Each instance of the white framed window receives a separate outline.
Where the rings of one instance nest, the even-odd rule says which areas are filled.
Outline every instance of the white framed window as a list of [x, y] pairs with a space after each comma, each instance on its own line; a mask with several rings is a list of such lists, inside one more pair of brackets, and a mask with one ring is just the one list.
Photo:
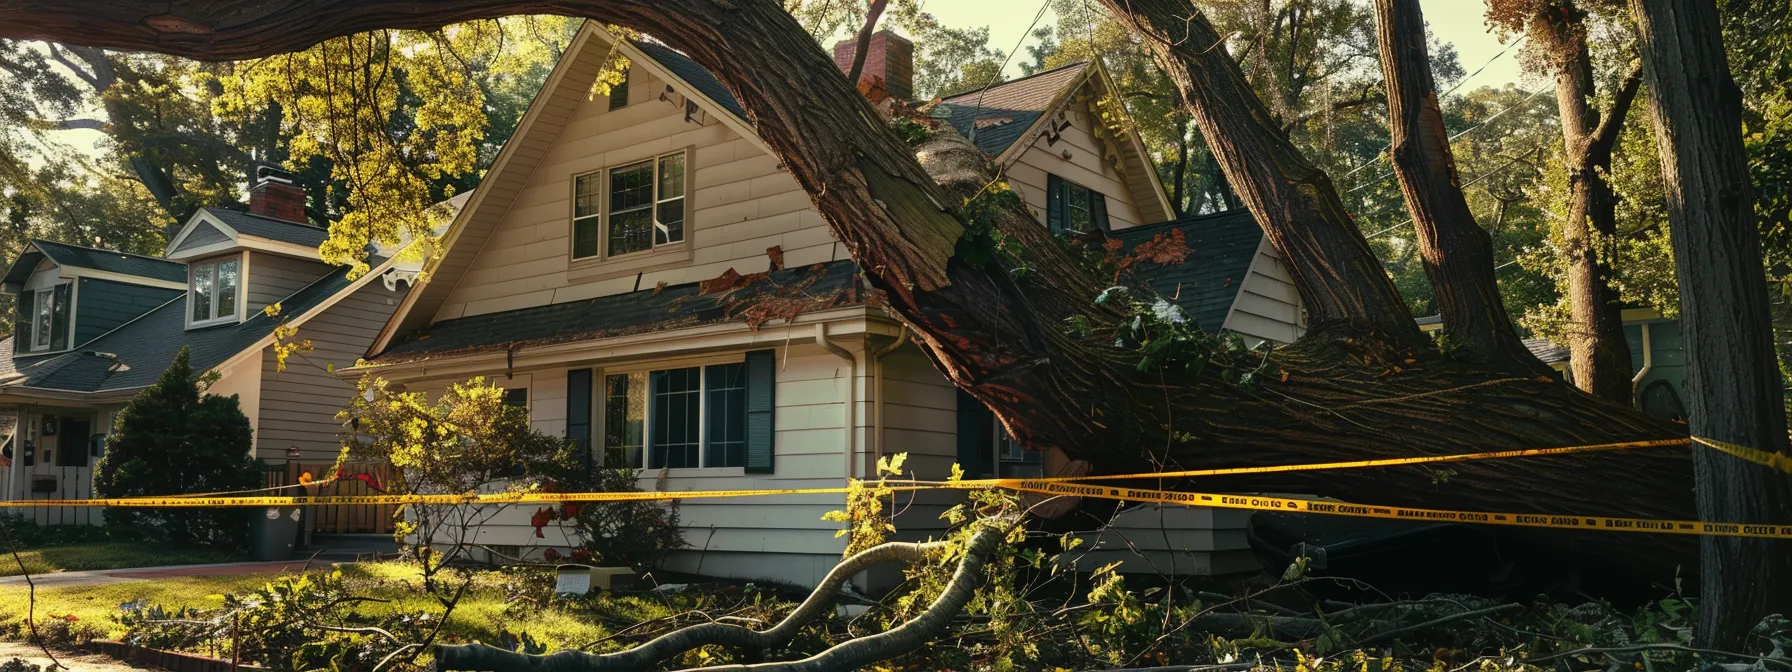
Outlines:
[[69, 346], [73, 307], [73, 283], [64, 282], [41, 288], [24, 290], [19, 294], [16, 332], [26, 352], [45, 352], [67, 350]]
[[229, 257], [193, 264], [190, 269], [189, 310], [189, 324], [196, 325], [232, 321], [236, 318], [240, 293], [240, 275], [241, 261], [239, 257]]
[[577, 176], [574, 181], [571, 257], [576, 260], [612, 257], [648, 251], [658, 247], [685, 242], [687, 234], [687, 149]]
[[744, 362], [609, 374], [604, 376], [603, 398], [603, 463], [606, 467], [649, 468], [697, 468], [742, 467], [746, 466], [746, 366]]

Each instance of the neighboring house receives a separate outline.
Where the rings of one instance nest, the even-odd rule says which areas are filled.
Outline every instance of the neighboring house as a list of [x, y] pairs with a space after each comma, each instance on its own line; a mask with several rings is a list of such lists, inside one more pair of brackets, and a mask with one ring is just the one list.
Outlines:
[[[0, 494], [10, 499], [71, 499], [92, 495], [92, 468], [103, 453], [116, 411], [163, 372], [183, 346], [189, 348], [192, 370], [218, 372], [211, 394], [236, 395], [254, 430], [254, 456], [278, 463], [291, 459], [329, 465], [338, 454], [340, 427], [333, 416], [354, 393], [354, 386], [326, 373], [323, 366], [351, 367], [409, 289], [390, 260], [375, 258], [371, 272], [350, 280], [347, 268], [324, 264], [316, 251], [328, 232], [304, 223], [303, 195], [281, 171], [263, 166], [252, 190], [248, 213], [216, 208], [202, 208], [179, 229], [161, 259], [37, 240], [29, 243], [4, 276], [5, 290], [18, 296], [17, 329], [0, 343], [0, 412], [17, 424]], [[314, 350], [293, 355], [285, 372], [276, 372], [273, 330], [281, 322], [298, 327], [294, 340], [311, 340]], [[91, 508], [36, 508], [24, 510], [45, 523], [98, 523], [99, 510]], [[278, 302], [280, 317], [269, 317], [263, 309]]]
[[[1678, 319], [1665, 318], [1656, 310], [1649, 308], [1628, 308], [1621, 311], [1623, 327], [1632, 362], [1633, 380], [1632, 384], [1633, 404], [1643, 411], [1660, 419], [1685, 420], [1684, 396], [1685, 356]], [[1572, 382], [1571, 356], [1567, 347], [1544, 338], [1528, 338], [1523, 341], [1527, 348], [1542, 361], [1563, 374], [1565, 380]], [[1417, 319], [1420, 329], [1427, 332], [1442, 330], [1442, 318], [1436, 315]]]
[[[849, 478], [871, 476], [877, 457], [902, 452], [918, 478], [943, 478], [957, 461], [973, 475], [1044, 473], [1042, 454], [1013, 447], [981, 406], [958, 393], [872, 298], [854, 265], [804, 191], [757, 136], [740, 106], [709, 72], [675, 51], [651, 42], [622, 42], [590, 22], [578, 34], [480, 185], [444, 235], [444, 250], [373, 343], [364, 365], [340, 373], [346, 380], [370, 371], [409, 389], [437, 393], [453, 382], [483, 375], [528, 409], [534, 428], [582, 442], [601, 465], [642, 468], [641, 488], [675, 490], [839, 487]], [[1221, 214], [1176, 221], [1130, 121], [1102, 127], [1090, 107], [1113, 86], [1100, 66], [1082, 63], [990, 87], [987, 92], [947, 98], [940, 113], [999, 162], [1039, 219], [1056, 229], [1111, 232], [1133, 246], [1173, 227], [1184, 231], [1193, 256], [1157, 282], [1210, 329], [1232, 328], [1258, 340], [1287, 341], [1301, 333], [1300, 311], [1289, 276], [1247, 214]], [[679, 510], [689, 550], [671, 557], [666, 567], [687, 572], [812, 584], [835, 565], [846, 543], [821, 516], [844, 505], [841, 496], [788, 496], [682, 503]], [[1131, 537], [1163, 571], [1218, 573], [1253, 569], [1239, 513], [1174, 508], [1141, 512], [1110, 531], [1151, 530]], [[865, 77], [897, 98], [909, 97], [912, 44], [884, 31], [874, 36]], [[478, 529], [476, 542], [507, 554], [533, 552], [529, 511], [517, 509]], [[936, 532], [954, 493], [920, 494], [898, 524], [906, 536]], [[589, 93], [612, 48], [631, 63], [626, 84], [605, 96]]]

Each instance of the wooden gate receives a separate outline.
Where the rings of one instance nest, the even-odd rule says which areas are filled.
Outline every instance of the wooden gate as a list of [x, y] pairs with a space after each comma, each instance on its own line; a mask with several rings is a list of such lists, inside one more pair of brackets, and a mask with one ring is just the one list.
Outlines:
[[[302, 482], [302, 475], [309, 473], [312, 481], [321, 483], [336, 475], [335, 480], [315, 488], [317, 496], [352, 496], [386, 494], [400, 492], [398, 471], [389, 464], [381, 462], [344, 463], [339, 469], [334, 463], [312, 463], [290, 462], [281, 470], [269, 470], [270, 486]], [[391, 534], [394, 530], [394, 517], [398, 505], [328, 505], [306, 507], [312, 533], [322, 534]], [[272, 482], [278, 476], [280, 483]]]

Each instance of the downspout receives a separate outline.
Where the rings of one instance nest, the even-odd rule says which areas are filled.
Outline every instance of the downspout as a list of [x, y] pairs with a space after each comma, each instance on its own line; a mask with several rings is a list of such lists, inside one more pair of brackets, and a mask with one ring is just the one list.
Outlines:
[[830, 352], [847, 361], [849, 365], [849, 375], [845, 395], [845, 438], [844, 442], [845, 466], [844, 479], [852, 479], [855, 455], [855, 436], [856, 432], [855, 421], [856, 396], [855, 392], [858, 364], [856, 357], [848, 350], [830, 341], [827, 332], [827, 323], [816, 323], [815, 341]]
[[873, 437], [874, 459], [881, 460], [884, 456], [883, 446], [884, 442], [883, 410], [884, 406], [884, 368], [882, 361], [884, 356], [906, 344], [909, 337], [909, 330], [903, 326], [898, 336], [892, 343], [871, 353], [870, 358], [874, 379]]
[[1653, 356], [1651, 342], [1651, 323], [1645, 322], [1639, 324], [1641, 335], [1641, 345], [1643, 352], [1643, 364], [1633, 377], [1632, 384], [1632, 400], [1634, 405], [1636, 399], [1637, 389], [1643, 379], [1652, 370]]

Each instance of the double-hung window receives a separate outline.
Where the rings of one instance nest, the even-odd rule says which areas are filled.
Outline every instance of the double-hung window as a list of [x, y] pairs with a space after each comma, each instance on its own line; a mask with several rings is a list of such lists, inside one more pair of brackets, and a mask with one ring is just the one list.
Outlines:
[[1104, 194], [1054, 175], [1048, 175], [1047, 186], [1047, 224], [1053, 233], [1085, 233], [1098, 230], [1106, 231], [1110, 228]]
[[577, 259], [616, 256], [651, 250], [655, 247], [683, 242], [686, 235], [686, 152], [680, 151], [576, 177], [575, 181], [572, 258]]
[[745, 467], [747, 448], [746, 364], [739, 363], [606, 375], [604, 389], [604, 464], [609, 467], [650, 468]]
[[240, 259], [234, 257], [191, 265], [191, 283], [189, 298], [191, 323], [196, 324], [227, 320], [236, 317], [240, 278]]
[[24, 291], [19, 295], [18, 318], [18, 332], [26, 346], [26, 351], [41, 352], [64, 350], [68, 348], [71, 306], [71, 283], [62, 283], [49, 287]]

